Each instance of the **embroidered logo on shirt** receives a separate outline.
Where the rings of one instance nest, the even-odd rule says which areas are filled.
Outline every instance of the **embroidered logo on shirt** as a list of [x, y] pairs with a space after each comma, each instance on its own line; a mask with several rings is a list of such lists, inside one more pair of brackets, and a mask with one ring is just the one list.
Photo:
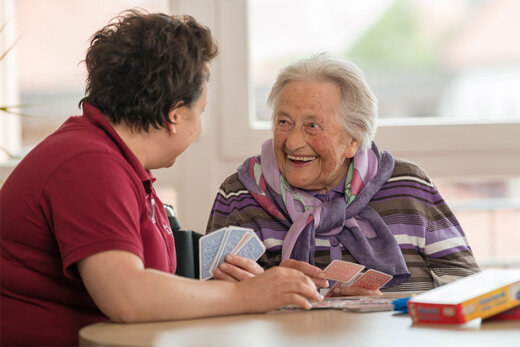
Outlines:
[[165, 229], [169, 235], [172, 235], [172, 230], [169, 224], [163, 224], [164, 231]]

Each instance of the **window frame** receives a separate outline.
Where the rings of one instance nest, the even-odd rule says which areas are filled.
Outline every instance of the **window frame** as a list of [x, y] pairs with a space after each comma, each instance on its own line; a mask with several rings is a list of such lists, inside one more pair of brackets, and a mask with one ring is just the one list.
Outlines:
[[[481, 121], [477, 122], [433, 118], [407, 119], [378, 120], [379, 125], [375, 141], [380, 148], [390, 151], [394, 156], [401, 157], [414, 161], [426, 169], [432, 177], [516, 177], [520, 175], [520, 151], [520, 142], [518, 138], [520, 131], [520, 121], [486, 122]], [[218, 67], [219, 87], [220, 151], [224, 158], [243, 158], [257, 153], [262, 142], [271, 137], [271, 131], [264, 129], [252, 129], [249, 116], [254, 109], [252, 87], [249, 70], [247, 1], [237, 0], [218, 0], [216, 5], [218, 36], [221, 51]]]

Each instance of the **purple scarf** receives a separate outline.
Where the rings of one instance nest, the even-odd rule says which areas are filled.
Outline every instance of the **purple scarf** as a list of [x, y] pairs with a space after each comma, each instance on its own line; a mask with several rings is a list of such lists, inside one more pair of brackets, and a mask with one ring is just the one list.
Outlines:
[[[391, 286], [404, 282], [410, 275], [397, 241], [378, 213], [368, 205], [371, 199], [391, 176], [394, 166], [394, 160], [390, 153], [385, 151], [381, 153], [373, 142], [369, 150], [358, 150], [354, 158], [350, 163], [345, 182], [345, 195], [331, 200], [323, 202], [308, 191], [292, 187], [280, 173], [274, 154], [272, 138], [263, 144], [261, 156], [248, 158], [238, 169], [238, 176], [241, 182], [261, 206], [276, 219], [290, 226], [282, 246], [282, 260], [290, 258], [314, 264], [315, 242], [316, 235], [337, 239], [359, 263], [367, 267], [395, 276], [385, 287]], [[331, 260], [341, 259], [341, 250], [340, 246], [331, 248]]]

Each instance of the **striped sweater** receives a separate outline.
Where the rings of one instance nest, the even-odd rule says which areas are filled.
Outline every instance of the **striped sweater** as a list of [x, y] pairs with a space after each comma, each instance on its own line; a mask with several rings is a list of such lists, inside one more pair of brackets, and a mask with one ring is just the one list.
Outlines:
[[[476, 263], [464, 234], [457, 220], [426, 173], [418, 166], [410, 162], [396, 158], [392, 176], [372, 199], [369, 205], [378, 212], [397, 240], [411, 276], [408, 280], [384, 291], [418, 291], [427, 290], [479, 271], [479, 267]], [[208, 233], [226, 226], [235, 225], [253, 229], [266, 246], [266, 252], [259, 260], [259, 264], [266, 269], [279, 264], [281, 260], [281, 249], [287, 229], [260, 206], [239, 180], [236, 172], [226, 179], [221, 186], [213, 205], [207, 228]], [[323, 237], [316, 235], [315, 265], [323, 269], [330, 263], [330, 248], [337, 245], [337, 240], [333, 237]], [[342, 260], [357, 262], [346, 249], [342, 246]]]

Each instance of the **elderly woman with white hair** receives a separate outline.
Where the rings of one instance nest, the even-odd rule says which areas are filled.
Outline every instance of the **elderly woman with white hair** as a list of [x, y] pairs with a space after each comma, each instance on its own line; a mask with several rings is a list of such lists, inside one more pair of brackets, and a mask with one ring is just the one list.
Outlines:
[[[377, 102], [360, 71], [354, 64], [322, 54], [298, 62], [285, 68], [279, 75], [270, 93], [269, 104], [273, 110], [273, 138], [263, 143], [260, 155], [249, 158], [221, 185], [210, 215], [207, 231], [211, 232], [225, 226], [235, 225], [252, 228], [264, 243], [267, 251], [257, 263], [235, 256], [229, 256], [215, 272], [216, 279], [242, 280], [275, 265], [297, 268], [307, 274], [320, 286], [326, 286], [323, 270], [332, 260], [339, 259], [359, 263], [368, 267], [394, 276], [384, 289], [391, 291], [412, 291], [427, 290], [475, 272], [479, 270], [459, 223], [426, 173], [414, 163], [393, 157], [389, 152], [379, 150], [373, 140], [376, 132]], [[345, 287], [335, 289], [336, 295], [375, 294], [371, 291]]]

